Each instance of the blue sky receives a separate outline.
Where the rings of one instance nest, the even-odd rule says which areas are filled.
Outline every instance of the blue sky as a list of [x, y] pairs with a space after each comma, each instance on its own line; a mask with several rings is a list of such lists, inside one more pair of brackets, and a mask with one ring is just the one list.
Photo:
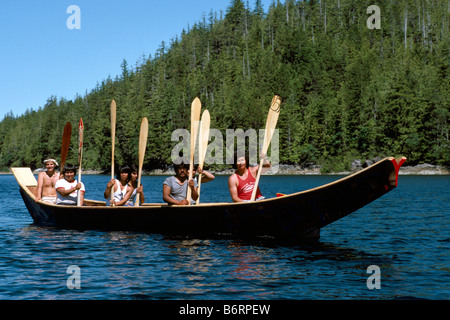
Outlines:
[[[168, 43], [185, 29], [199, 21], [212, 10], [216, 12], [225, 11], [229, 7], [231, 0], [66, 0], [1, 0], [0, 5], [0, 122], [10, 110], [16, 116], [23, 114], [28, 109], [37, 110], [44, 105], [51, 96], [73, 100], [77, 94], [83, 95], [109, 76], [112, 78], [121, 73], [121, 63], [125, 58], [130, 66], [134, 66], [144, 57], [153, 56], [163, 40]], [[67, 22], [73, 13], [67, 13], [67, 8], [74, 4], [80, 8], [80, 29], [68, 29]], [[262, 0], [264, 10], [266, 13], [273, 0]], [[248, 0], [252, 10], [255, 1]]]

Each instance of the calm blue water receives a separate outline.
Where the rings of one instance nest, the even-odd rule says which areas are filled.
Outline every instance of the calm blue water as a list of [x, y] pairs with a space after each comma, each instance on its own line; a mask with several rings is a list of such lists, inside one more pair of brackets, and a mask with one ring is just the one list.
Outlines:
[[[108, 300], [117, 299], [259, 299], [390, 299], [405, 298], [450, 299], [450, 257], [450, 218], [450, 176], [400, 176], [398, 188], [369, 205], [322, 230], [320, 241], [314, 245], [276, 243], [262, 240], [250, 242], [231, 240], [183, 239], [169, 239], [157, 234], [61, 230], [34, 226], [18, 192], [18, 186], [13, 176], [4, 174], [0, 178], [0, 192], [3, 196], [0, 212], [0, 299], [104, 299]], [[307, 189], [338, 179], [336, 176], [292, 176], [270, 177], [264, 176], [261, 181], [262, 193], [271, 197], [277, 192], [288, 193]], [[202, 185], [202, 202], [229, 201], [227, 178], [218, 176], [215, 181]], [[87, 189], [87, 198], [101, 200], [108, 176], [86, 176], [82, 177]], [[142, 177], [147, 202], [161, 202], [162, 183], [165, 177]], [[372, 265], [379, 266], [381, 274], [380, 289], [369, 290], [367, 286], [367, 268]], [[66, 269], [73, 264], [80, 268], [80, 289], [70, 290], [66, 284], [69, 276]]]

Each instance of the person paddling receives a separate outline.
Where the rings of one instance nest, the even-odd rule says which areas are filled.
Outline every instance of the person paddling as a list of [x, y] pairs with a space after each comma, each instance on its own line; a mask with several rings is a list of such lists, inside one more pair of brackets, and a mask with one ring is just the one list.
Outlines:
[[[129, 186], [130, 174], [130, 166], [126, 165], [121, 166], [116, 174], [116, 179], [111, 179], [107, 184], [106, 188], [104, 192], [104, 197], [106, 200], [106, 205], [110, 205], [119, 206], [124, 205], [127, 201], [129, 197], [125, 199], [127, 191], [133, 192]], [[113, 201], [110, 200], [111, 196], [111, 191], [114, 186], [114, 192]]]
[[142, 183], [139, 187], [138, 184], [138, 166], [134, 164], [132, 165], [131, 166], [130, 175], [130, 179], [128, 184], [130, 189], [129, 193], [125, 194], [125, 199], [127, 199], [125, 206], [133, 206], [135, 205], [136, 195], [139, 194], [139, 200], [140, 204], [144, 203], [146, 201], [145, 200]]
[[78, 196], [80, 198], [80, 205], [82, 206], [84, 202], [85, 188], [84, 184], [75, 180], [76, 167], [72, 165], [64, 165], [63, 172], [64, 178], [57, 181], [55, 187], [57, 193], [57, 197], [56, 204], [61, 205], [77, 205]]
[[[235, 154], [235, 165], [236, 171], [229, 178], [228, 182], [229, 190], [231, 197], [234, 202], [241, 202], [250, 201], [253, 190], [255, 183], [259, 165], [249, 167], [249, 161], [248, 156], [244, 156], [238, 157]], [[263, 166], [265, 172], [271, 167], [271, 163], [266, 158], [264, 154], [260, 156], [265, 159]], [[264, 199], [258, 186], [256, 197], [256, 201]]]
[[175, 175], [170, 177], [166, 178], [163, 184], [163, 200], [170, 205], [189, 205], [189, 201], [186, 199], [187, 195], [187, 187], [191, 188], [191, 192], [192, 200], [196, 201], [198, 199], [198, 195], [197, 191], [198, 185], [196, 181], [191, 179], [192, 180], [188, 181], [188, 165], [183, 163], [179, 164], [175, 164], [174, 167], [175, 171]]

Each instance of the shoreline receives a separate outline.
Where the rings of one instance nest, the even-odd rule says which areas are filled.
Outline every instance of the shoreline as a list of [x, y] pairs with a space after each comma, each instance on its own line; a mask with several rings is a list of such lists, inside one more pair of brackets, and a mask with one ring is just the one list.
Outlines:
[[[351, 170], [339, 172], [321, 173], [321, 166], [315, 165], [306, 168], [296, 165], [286, 165], [280, 164], [277, 171], [270, 170], [266, 172], [266, 175], [322, 175], [349, 175], [355, 173], [364, 169], [367, 165], [364, 167], [360, 165], [352, 166]], [[402, 166], [399, 171], [399, 175], [450, 175], [450, 169], [440, 166], [428, 164], [421, 164], [414, 166]], [[150, 171], [143, 171], [143, 175], [148, 176], [169, 176], [174, 174], [174, 169], [165, 170], [159, 169], [155, 169]], [[217, 171], [210, 170], [213, 174], [218, 176], [234, 174], [234, 169], [225, 169], [227, 170]], [[83, 174], [87, 175], [108, 174], [98, 170], [84, 170]], [[37, 174], [45, 169], [44, 168], [34, 170], [32, 174]], [[12, 175], [11, 171], [6, 172], [0, 172], [0, 175]]]

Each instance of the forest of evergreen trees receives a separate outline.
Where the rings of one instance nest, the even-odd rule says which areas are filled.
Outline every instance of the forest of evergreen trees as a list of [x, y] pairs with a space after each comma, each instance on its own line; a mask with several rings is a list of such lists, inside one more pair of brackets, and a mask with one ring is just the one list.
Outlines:
[[[221, 130], [232, 129], [263, 129], [272, 97], [276, 93], [284, 99], [278, 123], [280, 142], [279, 161], [286, 164], [317, 163], [326, 171], [347, 169], [353, 159], [368, 159], [386, 156], [406, 156], [409, 164], [429, 163], [449, 166], [450, 42], [449, 30], [450, 0], [346, 0], [274, 1], [270, 8], [263, 8], [259, 0], [250, 3], [240, 0], [231, 0], [227, 11], [205, 13], [202, 19], [168, 43], [162, 42], [158, 50], [132, 65], [123, 60], [122, 73], [113, 79], [105, 79], [89, 92], [70, 100], [49, 97], [45, 106], [29, 110], [18, 117], [9, 112], [0, 123], [0, 170], [6, 170], [12, 166], [43, 167], [42, 161], [47, 155], [59, 159], [63, 129], [66, 122], [71, 121], [74, 128], [68, 162], [77, 163], [77, 125], [81, 116], [85, 124], [83, 160], [83, 169], [109, 170], [111, 157], [110, 104], [113, 98], [117, 103], [117, 120], [115, 158], [119, 164], [137, 162], [139, 125], [143, 116], [149, 119], [149, 133], [144, 169], [165, 168], [171, 164], [171, 150], [177, 142], [171, 141], [171, 133], [178, 128], [190, 129], [190, 107], [193, 99], [198, 96], [202, 102], [202, 110], [209, 109], [211, 116], [211, 127]], [[368, 29], [367, 21], [371, 15], [366, 9], [371, 5], [377, 5], [381, 11], [381, 29]]]

